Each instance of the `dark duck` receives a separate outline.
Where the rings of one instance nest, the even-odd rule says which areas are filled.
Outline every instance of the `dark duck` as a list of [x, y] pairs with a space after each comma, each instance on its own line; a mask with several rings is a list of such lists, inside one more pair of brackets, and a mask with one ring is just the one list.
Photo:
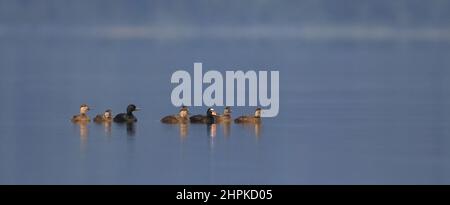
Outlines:
[[83, 103], [80, 107], [80, 114], [76, 115], [72, 117], [71, 121], [75, 123], [80, 122], [90, 122], [90, 119], [88, 115], [87, 114], [87, 113], [90, 109], [88, 105], [84, 104]]
[[163, 123], [172, 124], [176, 124], [180, 123], [181, 124], [188, 123], [189, 121], [189, 112], [186, 106], [182, 106], [179, 111], [179, 114], [175, 115], [166, 116], [161, 119], [162, 124]]
[[260, 123], [261, 121], [261, 108], [257, 108], [255, 111], [254, 116], [241, 116], [235, 119], [235, 123]]
[[231, 120], [231, 107], [227, 106], [227, 108], [226, 106], [222, 115], [216, 115], [215, 117], [216, 123], [227, 123], [231, 122], [232, 118]]
[[213, 108], [208, 108], [207, 113], [206, 111], [206, 116], [202, 115], [195, 115], [191, 117], [190, 118], [190, 122], [193, 123], [211, 124], [217, 123], [215, 119], [216, 113]]
[[97, 123], [106, 122], [112, 122], [112, 111], [109, 109], [107, 110], [102, 114], [99, 114], [95, 117], [93, 121]]
[[130, 123], [137, 122], [137, 118], [133, 115], [133, 112], [136, 111], [141, 110], [134, 105], [135, 104], [131, 104], [127, 106], [126, 113], [121, 113], [116, 115], [113, 120], [115, 121], [113, 122], [124, 123]]

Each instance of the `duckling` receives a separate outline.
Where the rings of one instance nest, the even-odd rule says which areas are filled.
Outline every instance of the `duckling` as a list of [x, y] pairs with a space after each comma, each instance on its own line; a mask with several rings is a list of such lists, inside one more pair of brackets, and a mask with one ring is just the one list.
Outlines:
[[231, 107], [227, 106], [226, 108], [225, 106], [224, 113], [221, 115], [219, 115], [215, 116], [216, 123], [229, 123], [231, 120]]
[[112, 120], [112, 111], [110, 109], [106, 110], [103, 114], [99, 114], [95, 117], [93, 121], [97, 123], [106, 122], [111, 122]]
[[189, 112], [186, 106], [182, 106], [179, 111], [179, 114], [176, 115], [166, 116], [161, 119], [162, 124], [163, 123], [171, 124], [175, 124], [179, 123], [182, 124], [190, 122], [189, 121], [189, 116], [188, 118]]
[[80, 114], [78, 115], [74, 115], [71, 120], [71, 121], [75, 123], [80, 122], [90, 122], [90, 119], [88, 115], [87, 114], [87, 113], [90, 109], [88, 105], [84, 104], [83, 103], [80, 107]]
[[137, 119], [133, 114], [134, 111], [137, 111], [141, 110], [134, 105], [135, 104], [131, 104], [127, 106], [126, 113], [121, 113], [116, 115], [113, 120], [115, 121], [113, 122], [124, 123], [130, 123], [137, 122]]
[[260, 123], [261, 121], [261, 108], [257, 108], [255, 112], [254, 116], [241, 116], [235, 119], [235, 123]]
[[211, 124], [216, 123], [215, 117], [216, 115], [216, 113], [213, 108], [208, 108], [206, 115], [207, 116], [201, 115], [195, 115], [189, 118], [191, 123], [196, 123]]

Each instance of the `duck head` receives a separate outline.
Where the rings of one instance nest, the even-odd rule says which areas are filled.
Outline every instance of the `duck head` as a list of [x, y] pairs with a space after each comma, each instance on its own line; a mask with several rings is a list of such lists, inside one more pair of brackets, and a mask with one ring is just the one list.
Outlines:
[[80, 114], [86, 114], [90, 109], [88, 105], [86, 104], [82, 104], [80, 107]]
[[261, 108], [257, 108], [255, 111], [255, 116], [256, 118], [260, 118], [261, 116]]
[[180, 109], [179, 114], [180, 117], [187, 118], [189, 114], [188, 108], [186, 106], [182, 106]]
[[232, 112], [231, 109], [232, 108], [228, 106], [226, 107], [225, 107], [223, 115], [226, 116], [230, 116]]
[[217, 115], [214, 109], [212, 108], [208, 108], [206, 115], [209, 117], [216, 116]]
[[109, 109], [105, 111], [103, 115], [104, 118], [108, 119], [112, 117], [112, 111]]
[[131, 104], [127, 106], [127, 113], [130, 114], [135, 111], [139, 111], [140, 109], [141, 108], [137, 108], [134, 104]]

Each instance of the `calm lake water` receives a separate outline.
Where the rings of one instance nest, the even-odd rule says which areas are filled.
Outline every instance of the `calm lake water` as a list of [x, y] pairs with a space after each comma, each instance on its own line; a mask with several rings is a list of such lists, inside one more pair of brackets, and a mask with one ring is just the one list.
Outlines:
[[[171, 36], [172, 32], [151, 33], [152, 29], [129, 31], [125, 28], [101, 28], [60, 26], [38, 27], [28, 26], [0, 27], [0, 174], [0, 184], [450, 184], [450, 40], [444, 36], [439, 40], [422, 34], [403, 37], [388, 32], [383, 38], [336, 38], [305, 36], [297, 38], [297, 34], [274, 33], [253, 38], [254, 33], [240, 30], [236, 35], [228, 30], [219, 28]], [[280, 70], [280, 111], [277, 117], [264, 120], [259, 127], [237, 125], [209, 127], [202, 125], [177, 126], [161, 124], [159, 120], [163, 116], [176, 113], [178, 109], [171, 104], [170, 93], [175, 86], [170, 83], [171, 73], [181, 69], [193, 72], [193, 62], [203, 62], [203, 70]], [[92, 117], [109, 108], [116, 114], [123, 111], [130, 102], [142, 108], [136, 115], [139, 120], [133, 127], [122, 126], [114, 123], [108, 126], [91, 123], [86, 126], [71, 124], [70, 117], [77, 113], [82, 102], [94, 107], [88, 114]], [[233, 107], [233, 117], [253, 113], [254, 107]], [[204, 114], [207, 107], [190, 107], [192, 114]], [[217, 107], [221, 113], [224, 107]]]
[[[450, 138], [449, 82], [450, 48], [449, 44], [383, 42], [379, 43], [335, 42], [259, 41], [191, 40], [172, 42], [155, 42], [146, 40], [58, 39], [47, 38], [41, 39], [11, 37], [1, 39], [0, 58], [1, 74], [0, 157], [0, 184], [446, 184], [450, 183]], [[162, 116], [178, 112], [170, 102], [171, 89], [170, 76], [177, 69], [193, 70], [193, 62], [203, 62], [203, 70], [280, 70], [280, 112], [278, 117], [264, 120], [260, 127], [233, 125], [228, 128], [218, 125], [213, 138], [206, 125], [191, 125], [184, 127], [160, 124], [159, 120]], [[92, 104], [91, 117], [111, 107], [114, 113], [123, 112], [128, 103], [134, 103], [144, 109], [136, 114], [140, 121], [133, 128], [113, 124], [109, 127], [92, 123], [84, 127], [72, 124], [68, 119], [77, 112], [81, 103]], [[234, 116], [251, 113], [254, 107], [234, 107]], [[191, 113], [204, 113], [205, 107], [191, 108]]]

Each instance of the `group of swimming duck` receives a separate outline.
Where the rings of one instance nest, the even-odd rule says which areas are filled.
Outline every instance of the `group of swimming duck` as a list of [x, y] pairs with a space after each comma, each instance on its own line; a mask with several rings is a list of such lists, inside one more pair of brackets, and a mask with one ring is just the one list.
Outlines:
[[[223, 115], [218, 115], [213, 108], [208, 108], [206, 114], [207, 115], [196, 115], [189, 117], [189, 112], [187, 106], [182, 106], [178, 114], [164, 117], [161, 120], [162, 123], [174, 124], [185, 123], [189, 123], [187, 122], [194, 123], [207, 124], [224, 123], [228, 123], [232, 121], [231, 114], [231, 107], [225, 107]], [[261, 109], [257, 108], [253, 116], [240, 116], [233, 121], [236, 123], [257, 123], [261, 122]]]
[[[231, 114], [231, 107], [225, 107], [223, 115], [218, 115], [213, 108], [208, 108], [206, 114], [207, 115], [196, 115], [189, 117], [189, 111], [186, 106], [182, 106], [180, 109], [178, 114], [174, 115], [166, 116], [161, 119], [161, 123], [174, 124], [194, 123], [205, 124], [225, 123], [229, 123], [232, 121]], [[103, 114], [97, 114], [93, 121], [98, 123], [105, 122], [109, 122], [113, 121], [119, 123], [130, 123], [137, 122], [137, 118], [133, 114], [134, 110], [135, 111], [141, 110], [133, 104], [127, 105], [126, 113], [117, 114], [113, 119], [112, 115], [112, 111], [110, 109], [106, 110]], [[261, 108], [256, 108], [254, 115], [250, 116], [240, 116], [233, 121], [236, 123], [261, 123]], [[90, 109], [88, 105], [82, 104], [80, 107], [80, 113], [72, 117], [72, 122], [76, 123], [79, 122], [90, 122], [90, 119], [87, 113]]]
[[[103, 122], [110, 122], [112, 121], [120, 123], [130, 123], [137, 122], [137, 118], [133, 115], [133, 112], [136, 111], [141, 110], [134, 105], [135, 104], [131, 104], [127, 106], [126, 113], [122, 113], [118, 114], [113, 118], [112, 115], [112, 111], [108, 108], [103, 114], [99, 114], [94, 118], [94, 122], [100, 123]], [[84, 104], [83, 103], [80, 107], [80, 114], [76, 115], [72, 117], [71, 121], [75, 123], [90, 122], [90, 118], [87, 114], [87, 113], [90, 109], [88, 105]]]

